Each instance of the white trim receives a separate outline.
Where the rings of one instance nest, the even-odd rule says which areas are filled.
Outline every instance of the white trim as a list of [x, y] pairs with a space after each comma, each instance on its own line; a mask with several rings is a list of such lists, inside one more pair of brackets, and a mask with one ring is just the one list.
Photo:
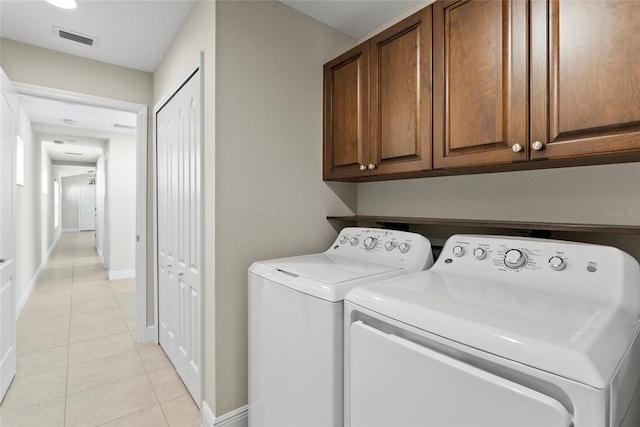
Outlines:
[[147, 157], [147, 145], [148, 109], [146, 106], [138, 111], [137, 120], [137, 129], [145, 129], [143, 142], [140, 140], [141, 132], [137, 132], [138, 137], [137, 152], [136, 203], [136, 258], [135, 262], [136, 274], [136, 283], [135, 287], [136, 301], [136, 339], [140, 342], [146, 342], [147, 337], [145, 333], [147, 313], [147, 292], [148, 288], [147, 275]]
[[203, 427], [248, 427], [248, 406], [246, 405], [236, 409], [216, 418], [205, 400], [203, 401], [201, 407], [201, 423]]
[[[145, 340], [143, 341], [139, 341], [137, 342], [144, 343], [153, 343], [158, 344], [157, 339], [157, 334], [156, 327], [154, 326], [149, 326], [144, 329], [144, 330], [146, 334], [145, 336]], [[145, 318], [145, 322], [146, 324], [146, 320]]]
[[66, 229], [61, 229], [62, 234], [63, 233], [74, 232], [78, 232], [82, 231], [78, 228], [64, 228]]
[[134, 269], [130, 269], [126, 270], [110, 270], [108, 273], [108, 280], [119, 280], [124, 279], [135, 278], [136, 276], [136, 270]]
[[215, 423], [215, 417], [212, 411], [208, 405], [206, 401], [203, 400], [201, 404], [201, 423], [202, 427], [214, 427]]
[[24, 293], [20, 298], [17, 304], [16, 311], [16, 319], [18, 319], [28, 300], [32, 292], [35, 287], [44, 268], [54, 250], [58, 243], [62, 233], [58, 233], [57, 236], [49, 249], [49, 250], [41, 262], [33, 277]]

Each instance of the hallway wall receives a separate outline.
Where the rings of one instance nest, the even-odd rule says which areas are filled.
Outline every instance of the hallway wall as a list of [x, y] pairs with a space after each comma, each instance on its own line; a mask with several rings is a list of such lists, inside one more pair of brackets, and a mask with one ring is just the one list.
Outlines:
[[42, 261], [41, 240], [40, 236], [41, 230], [39, 217], [40, 201], [40, 147], [35, 135], [32, 131], [31, 122], [25, 109], [19, 103], [18, 126], [18, 133], [24, 144], [24, 186], [17, 186], [16, 193], [16, 267], [17, 301], [21, 302], [31, 283]]
[[88, 184], [88, 180], [91, 174], [83, 174], [74, 176], [64, 177], [60, 180], [62, 181], [61, 188], [62, 192], [61, 201], [61, 218], [62, 230], [77, 231], [79, 228], [79, 201], [80, 187]]

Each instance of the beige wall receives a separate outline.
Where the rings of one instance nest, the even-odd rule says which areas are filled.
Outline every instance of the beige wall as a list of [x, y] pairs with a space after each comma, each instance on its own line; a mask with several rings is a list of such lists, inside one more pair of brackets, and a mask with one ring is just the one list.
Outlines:
[[150, 105], [152, 94], [152, 79], [150, 73], [130, 69], [34, 46], [3, 38], [0, 42], [0, 64], [11, 80], [41, 86], [97, 96]]
[[[569, 223], [640, 225], [640, 163], [591, 166], [571, 168], [418, 179], [367, 183], [358, 184], [358, 213], [362, 215], [410, 216], [423, 217], [511, 220]], [[593, 236], [562, 233], [557, 237], [591, 241], [620, 246], [640, 259], [640, 238], [636, 236]]]
[[337, 234], [326, 218], [326, 214], [350, 214], [355, 212], [355, 184], [330, 184], [322, 182], [322, 67], [324, 63], [355, 44], [353, 40], [275, 1], [218, 2], [217, 18], [216, 99], [216, 246], [215, 305], [216, 416], [247, 404], [247, 269], [253, 261], [325, 250]]

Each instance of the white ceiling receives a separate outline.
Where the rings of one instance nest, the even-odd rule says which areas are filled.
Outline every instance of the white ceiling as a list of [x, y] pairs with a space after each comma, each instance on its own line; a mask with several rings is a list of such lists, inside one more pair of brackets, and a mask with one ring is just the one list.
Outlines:
[[26, 110], [32, 122], [56, 125], [65, 125], [80, 128], [108, 132], [122, 133], [135, 135], [135, 130], [137, 117], [135, 113], [127, 112], [80, 104], [26, 95], [19, 95], [19, 100]]
[[[148, 72], [154, 72], [194, 3], [194, 0], [77, 0], [78, 8], [71, 10], [60, 9], [42, 0], [0, 0], [0, 33], [2, 37], [74, 55]], [[53, 26], [98, 39], [97, 47], [88, 46], [54, 36]]]
[[280, 0], [280, 2], [337, 30], [357, 40], [390, 22], [407, 11], [433, 2], [435, 0]]

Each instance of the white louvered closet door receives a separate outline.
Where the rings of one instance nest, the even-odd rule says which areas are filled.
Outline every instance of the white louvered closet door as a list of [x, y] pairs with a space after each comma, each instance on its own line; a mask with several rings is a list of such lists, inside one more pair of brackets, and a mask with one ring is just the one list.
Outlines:
[[159, 341], [197, 404], [201, 403], [201, 338], [202, 332], [201, 317], [201, 246], [202, 223], [201, 212], [201, 78], [199, 69], [161, 109], [156, 116], [157, 132], [158, 280], [158, 297]]

